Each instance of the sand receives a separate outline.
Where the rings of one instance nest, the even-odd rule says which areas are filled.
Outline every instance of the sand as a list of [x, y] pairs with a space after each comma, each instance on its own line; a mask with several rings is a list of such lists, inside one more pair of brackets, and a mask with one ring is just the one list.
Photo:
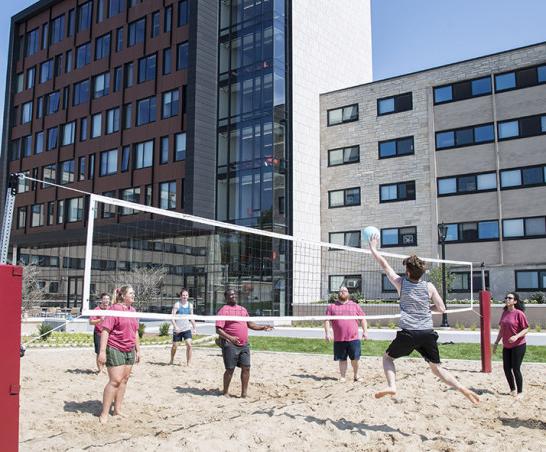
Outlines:
[[168, 347], [143, 347], [143, 362], [135, 367], [128, 386], [124, 407], [125, 418], [111, 417], [106, 427], [98, 423], [102, 392], [108, 377], [94, 373], [94, 355], [91, 349], [30, 349], [22, 360], [22, 379], [20, 422], [20, 451], [67, 451], [86, 450], [131, 451], [178, 450], [201, 451], [252, 451], [393, 450], [484, 451], [546, 450], [546, 365], [524, 364], [525, 397], [518, 401], [509, 396], [501, 365], [495, 362], [492, 374], [481, 374], [479, 362], [446, 361], [444, 366], [481, 395], [481, 405], [477, 407], [433, 377], [424, 361], [411, 359], [398, 360], [399, 392], [396, 398], [374, 399], [372, 394], [384, 385], [380, 358], [366, 358], [361, 361], [362, 383], [337, 382], [337, 367], [330, 356], [253, 352], [249, 399], [240, 399], [239, 370], [232, 381], [231, 397], [221, 396], [219, 391], [223, 369], [219, 349], [196, 349], [192, 368], [180, 364], [185, 350], [179, 350], [176, 360], [179, 365], [168, 366]]

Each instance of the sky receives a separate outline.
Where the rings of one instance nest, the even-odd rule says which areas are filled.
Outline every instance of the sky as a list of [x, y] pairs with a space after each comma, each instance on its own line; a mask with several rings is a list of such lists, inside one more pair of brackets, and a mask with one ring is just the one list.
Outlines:
[[[546, 1], [542, 0], [372, 0], [372, 36], [374, 81], [390, 77], [536, 43], [546, 41], [546, 27], [543, 22], [546, 17]], [[3, 112], [10, 23], [10, 17], [36, 2], [32, 0], [19, 0], [4, 3], [0, 17], [0, 111]], [[334, 0], [340, 2], [361, 0]]]

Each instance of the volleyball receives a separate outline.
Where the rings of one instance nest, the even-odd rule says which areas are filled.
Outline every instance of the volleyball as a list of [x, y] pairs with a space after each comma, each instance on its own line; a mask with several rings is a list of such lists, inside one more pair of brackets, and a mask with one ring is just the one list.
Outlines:
[[380, 236], [380, 232], [376, 227], [372, 226], [367, 226], [363, 231], [364, 239], [366, 243], [369, 243], [371, 239], [374, 235], [376, 235]]

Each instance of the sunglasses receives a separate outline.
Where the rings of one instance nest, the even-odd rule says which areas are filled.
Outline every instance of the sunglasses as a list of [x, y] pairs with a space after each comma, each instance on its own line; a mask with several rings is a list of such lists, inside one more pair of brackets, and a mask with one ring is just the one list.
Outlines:
[[506, 296], [505, 299], [514, 299], [514, 297], [512, 296]]

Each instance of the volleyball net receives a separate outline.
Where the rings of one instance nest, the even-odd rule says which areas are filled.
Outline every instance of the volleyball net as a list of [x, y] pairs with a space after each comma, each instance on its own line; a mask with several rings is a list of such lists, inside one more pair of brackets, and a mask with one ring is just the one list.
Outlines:
[[[152, 320], [170, 320], [173, 306], [178, 300], [182, 288], [187, 289], [193, 308], [193, 319], [200, 321], [215, 321], [217, 312], [225, 304], [224, 291], [231, 288], [237, 293], [239, 305], [247, 310], [252, 321], [283, 323], [295, 321], [318, 321], [330, 318], [326, 313], [328, 306], [337, 298], [340, 287], [347, 287], [350, 298], [358, 303], [369, 319], [395, 319], [399, 316], [398, 293], [371, 254], [362, 237], [351, 247], [335, 243], [314, 242], [282, 234], [240, 226], [98, 195], [90, 194], [89, 201], [87, 239], [81, 251], [85, 255], [82, 310], [82, 315], [120, 315]], [[427, 263], [428, 270], [424, 277], [435, 284], [441, 294], [442, 270], [449, 285], [459, 274], [472, 275], [472, 263], [423, 258]], [[115, 288], [131, 285], [135, 292], [135, 313], [94, 310], [102, 293], [112, 294]], [[403, 259], [407, 256], [379, 251], [398, 274], [405, 274]], [[472, 281], [471, 277], [465, 306], [447, 311], [454, 312], [470, 310], [474, 306]], [[359, 318], [353, 307], [336, 311], [336, 318]], [[225, 320], [242, 320], [239, 315], [221, 317]], [[168, 197], [162, 203], [169, 205]]]

